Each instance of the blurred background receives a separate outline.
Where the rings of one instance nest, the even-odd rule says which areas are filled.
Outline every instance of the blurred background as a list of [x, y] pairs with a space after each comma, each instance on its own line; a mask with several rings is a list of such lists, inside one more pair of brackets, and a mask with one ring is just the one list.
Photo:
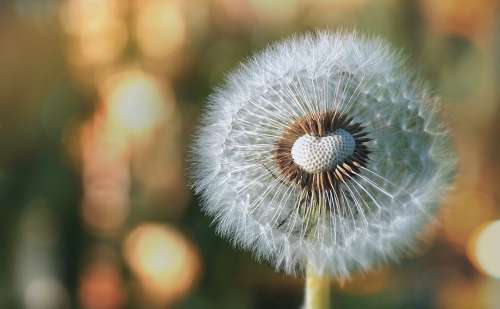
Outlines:
[[239, 61], [277, 39], [316, 28], [355, 28], [361, 32], [383, 36], [409, 55], [408, 65], [426, 79], [445, 104], [444, 117], [450, 122], [461, 161], [455, 189], [445, 201], [439, 226], [427, 234], [429, 243], [416, 257], [332, 287], [334, 308], [500, 308], [500, 16], [496, 0], [377, 0], [275, 0], [0, 0], [0, 308], [56, 309], [63, 308], [111, 309], [116, 308], [298, 308], [302, 301], [303, 281], [275, 273], [269, 266], [256, 263], [249, 253], [234, 249], [216, 235], [210, 219], [201, 214], [197, 200], [187, 188], [186, 152], [206, 97]]

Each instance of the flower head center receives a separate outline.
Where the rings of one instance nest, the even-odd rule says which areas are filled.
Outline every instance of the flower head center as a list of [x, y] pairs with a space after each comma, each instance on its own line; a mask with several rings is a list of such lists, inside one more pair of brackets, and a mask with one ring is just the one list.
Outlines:
[[339, 186], [356, 177], [360, 169], [368, 164], [370, 151], [367, 143], [372, 140], [368, 136], [365, 126], [335, 109], [318, 114], [311, 114], [297, 119], [282, 132], [273, 149], [273, 157], [278, 174], [271, 171], [272, 176], [280, 174], [287, 180], [298, 185], [308, 193], [339, 190]]
[[340, 128], [331, 133], [322, 137], [318, 137], [307, 134], [302, 135], [294, 143], [291, 150], [291, 155], [293, 160], [300, 168], [309, 173], [319, 173], [334, 170], [336, 166], [352, 156], [356, 148], [356, 142], [354, 137], [347, 131]]

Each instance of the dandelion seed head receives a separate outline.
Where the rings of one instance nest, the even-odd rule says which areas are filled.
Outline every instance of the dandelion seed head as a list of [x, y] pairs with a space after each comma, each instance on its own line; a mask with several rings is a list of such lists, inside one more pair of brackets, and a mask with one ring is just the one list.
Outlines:
[[351, 272], [370, 269], [389, 260], [396, 260], [417, 246], [421, 232], [432, 221], [440, 200], [453, 179], [455, 164], [454, 154], [447, 129], [438, 116], [439, 105], [426, 88], [407, 73], [399, 55], [384, 41], [351, 33], [320, 32], [284, 40], [271, 46], [241, 65], [209, 99], [193, 148], [193, 188], [203, 198], [203, 210], [213, 217], [219, 232], [239, 247], [253, 251], [258, 259], [267, 261], [279, 269], [289, 273], [301, 272], [308, 263], [317, 273], [340, 278], [350, 277]]

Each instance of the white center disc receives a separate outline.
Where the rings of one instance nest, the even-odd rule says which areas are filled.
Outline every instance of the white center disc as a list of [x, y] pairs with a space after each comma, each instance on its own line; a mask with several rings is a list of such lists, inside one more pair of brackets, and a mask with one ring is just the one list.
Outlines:
[[336, 165], [341, 163], [353, 154], [355, 147], [355, 139], [350, 133], [342, 129], [337, 129], [336, 131], [329, 135], [322, 137], [317, 137], [306, 134], [297, 139], [292, 146], [291, 154], [294, 162], [305, 171], [311, 173], [317, 173], [335, 169]]

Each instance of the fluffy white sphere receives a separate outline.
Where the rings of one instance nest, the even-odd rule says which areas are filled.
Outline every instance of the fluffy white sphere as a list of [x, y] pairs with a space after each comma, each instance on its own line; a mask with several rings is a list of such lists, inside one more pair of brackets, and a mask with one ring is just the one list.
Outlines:
[[453, 178], [455, 159], [446, 129], [437, 117], [437, 103], [422, 86], [412, 81], [402, 68], [400, 58], [384, 41], [346, 33], [319, 33], [292, 38], [273, 45], [240, 66], [210, 98], [193, 148], [194, 188], [203, 198], [203, 209], [214, 218], [219, 232], [233, 241], [235, 245], [253, 251], [258, 257], [289, 273], [301, 272], [307, 264], [320, 274], [343, 278], [358, 270], [366, 270], [389, 259], [396, 259], [416, 246], [422, 230], [432, 219], [439, 202]]

